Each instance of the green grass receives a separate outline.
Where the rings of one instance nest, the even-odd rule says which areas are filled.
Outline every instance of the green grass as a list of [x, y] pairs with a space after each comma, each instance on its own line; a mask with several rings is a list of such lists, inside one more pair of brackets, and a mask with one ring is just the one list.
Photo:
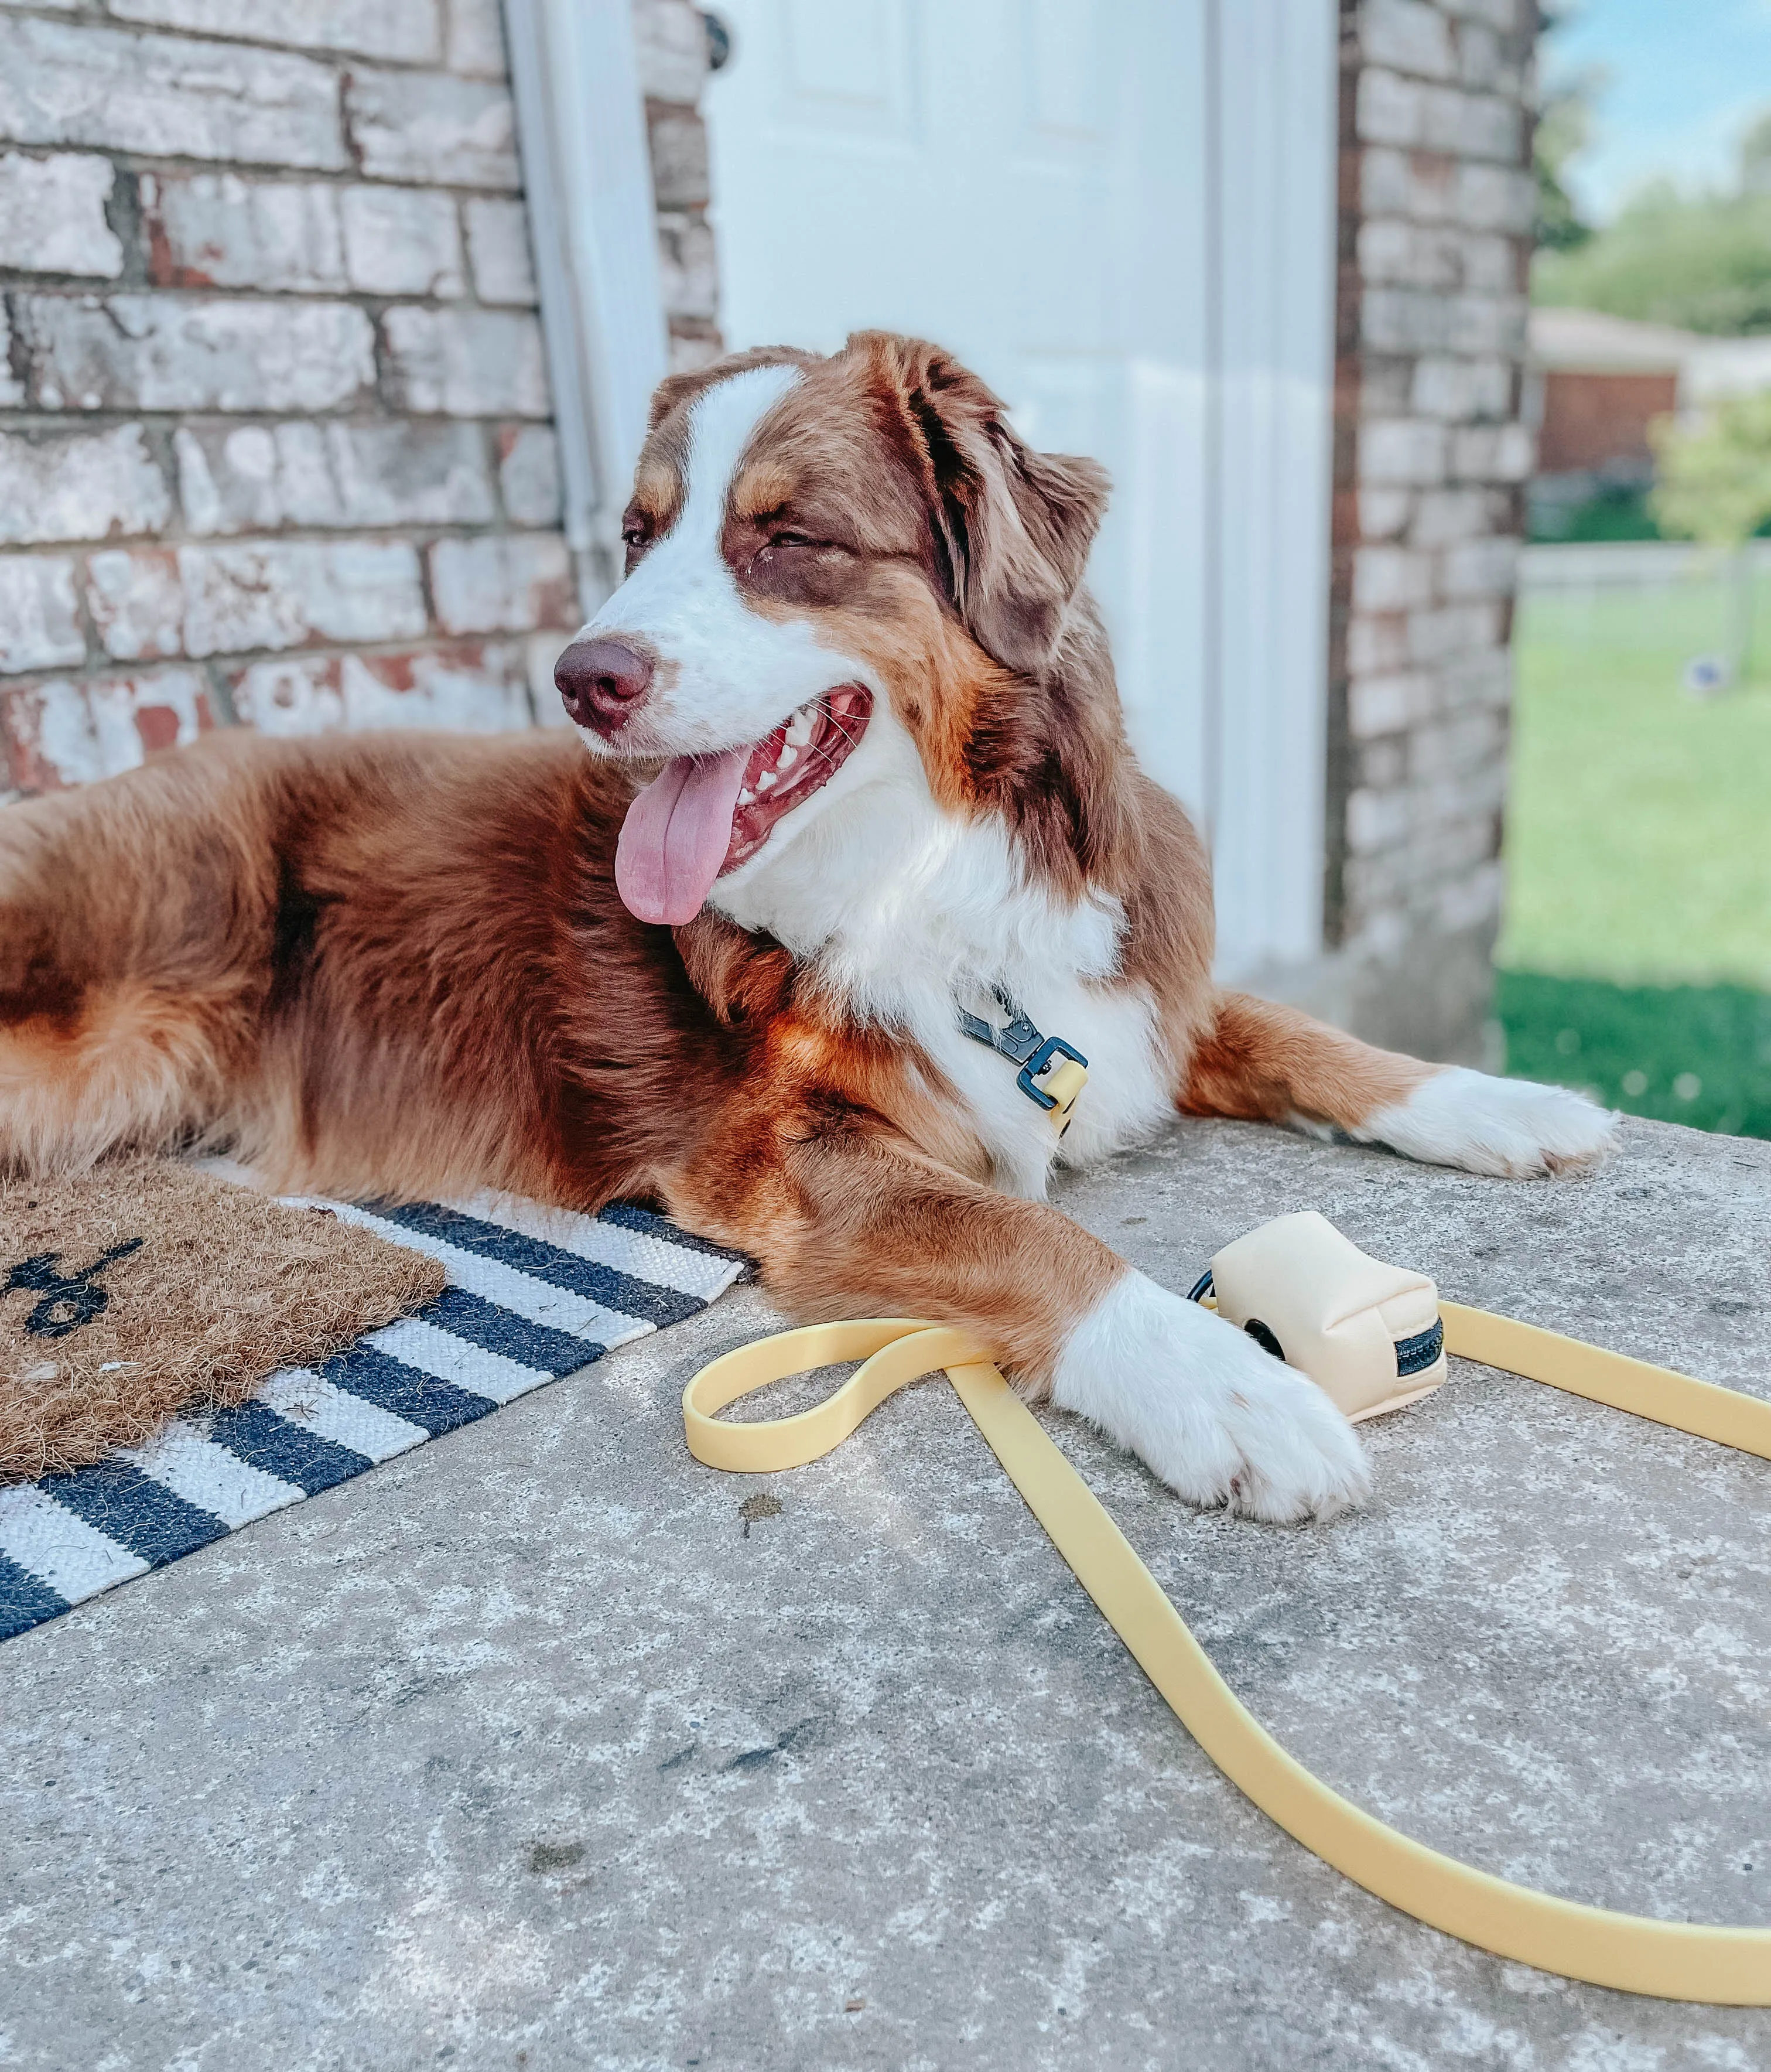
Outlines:
[[1760, 662], [1740, 691], [1699, 703], [1680, 690], [1681, 670], [1691, 656], [1722, 647], [1724, 603], [1720, 583], [1699, 582], [1640, 593], [1524, 598], [1515, 629], [1518, 678], [1507, 841], [1509, 906], [1501, 947], [1498, 1002], [1510, 1072], [1591, 1087], [1614, 1107], [1718, 1130], [1771, 1137], [1771, 583], [1761, 580], [1757, 614]]
[[1583, 1087], [1610, 1107], [1725, 1133], [1771, 1137], [1771, 995], [1736, 987], [1629, 988], [1588, 979], [1568, 979], [1503, 969], [1498, 976], [1496, 1006], [1506, 1038], [1506, 1070], [1515, 1075]]
[[1724, 612], [1719, 583], [1592, 598], [1530, 595], [1521, 600], [1516, 629], [1518, 683], [1507, 840], [1510, 897], [1499, 961], [1516, 969], [1648, 984], [1728, 982], [1771, 990], [1771, 582], [1760, 580], [1758, 664], [1753, 680], [1733, 694], [1697, 702], [1680, 690], [1681, 670], [1690, 656], [1720, 647]]

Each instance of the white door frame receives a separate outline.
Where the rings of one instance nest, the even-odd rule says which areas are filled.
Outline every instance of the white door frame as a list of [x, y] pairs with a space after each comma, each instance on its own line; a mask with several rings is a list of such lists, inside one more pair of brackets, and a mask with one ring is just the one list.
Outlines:
[[1205, 0], [1209, 93], [1207, 291], [1214, 307], [1208, 370], [1205, 811], [1214, 862], [1221, 973], [1231, 978], [1308, 963], [1323, 950], [1338, 133], [1338, 11], [1334, 0]]
[[651, 166], [630, 0], [505, 0], [505, 18], [522, 167], [561, 455], [565, 529], [576, 570], [581, 607], [588, 617], [619, 580], [619, 517], [643, 436], [649, 397], [668, 366]]

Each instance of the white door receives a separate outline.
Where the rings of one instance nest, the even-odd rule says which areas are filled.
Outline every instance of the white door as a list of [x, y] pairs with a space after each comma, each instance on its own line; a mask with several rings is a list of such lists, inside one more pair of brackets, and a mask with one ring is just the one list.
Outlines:
[[933, 339], [955, 352], [1005, 397], [1032, 443], [1100, 458], [1116, 485], [1091, 573], [1111, 627], [1129, 723], [1144, 766], [1183, 799], [1214, 840], [1225, 967], [1297, 961], [1320, 948], [1332, 327], [1336, 11], [1331, 0], [724, 0], [733, 56], [707, 92], [725, 332], [733, 347], [781, 341], [829, 350], [853, 329], [881, 326]]

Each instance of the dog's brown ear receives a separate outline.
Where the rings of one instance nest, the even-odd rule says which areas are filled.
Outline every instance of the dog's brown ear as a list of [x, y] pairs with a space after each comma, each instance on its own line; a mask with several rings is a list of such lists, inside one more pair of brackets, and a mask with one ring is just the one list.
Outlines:
[[863, 333], [850, 338], [848, 348], [868, 357], [876, 393], [893, 403], [906, 446], [928, 504], [940, 573], [951, 600], [980, 648], [1018, 674], [1039, 677], [1050, 663], [1107, 503], [1110, 483], [1103, 468], [1090, 458], [1037, 453], [1012, 430], [1002, 403], [984, 383], [939, 347], [886, 333]]

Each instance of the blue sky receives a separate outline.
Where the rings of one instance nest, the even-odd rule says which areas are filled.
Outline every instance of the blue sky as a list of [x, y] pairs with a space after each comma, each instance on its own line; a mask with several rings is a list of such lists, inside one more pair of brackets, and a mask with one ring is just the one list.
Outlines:
[[1546, 40], [1542, 56], [1547, 81], [1596, 65], [1610, 75], [1597, 101], [1593, 141], [1568, 167], [1568, 184], [1590, 221], [1609, 218], [1634, 189], [1658, 174], [1669, 174], [1686, 187], [1731, 184], [1738, 138], [1754, 114], [1771, 106], [1771, 0], [1568, 0], [1563, 23]]

